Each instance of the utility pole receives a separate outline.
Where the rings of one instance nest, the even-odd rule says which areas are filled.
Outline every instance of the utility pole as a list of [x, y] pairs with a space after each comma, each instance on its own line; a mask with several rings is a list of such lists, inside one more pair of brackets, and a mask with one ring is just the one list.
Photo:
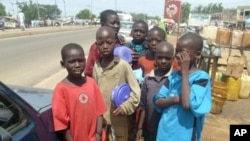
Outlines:
[[64, 5], [64, 9], [65, 19], [66, 17], [66, 9], [65, 0], [63, 0]]
[[90, 17], [88, 17], [91, 21], [91, 5], [87, 5], [86, 7], [88, 8], [88, 16]]
[[38, 20], [40, 20], [40, 14], [39, 7], [38, 0], [37, 1], [37, 5], [36, 3], [37, 7]]
[[91, 0], [91, 9], [90, 14], [91, 12], [90, 17], [92, 20], [92, 12], [93, 4], [93, 0]]
[[57, 4], [57, 0], [55, 0], [55, 8], [54, 12], [53, 16], [54, 14], [53, 18], [57, 18], [58, 14], [58, 9], [57, 11], [58, 7]]
[[117, 12], [117, 0], [115, 0], [115, 9]]
[[11, 3], [13, 2], [9, 3], [12, 5], [12, 9], [13, 13], [12, 17], [14, 18], [15, 14], [14, 4], [17, 4], [15, 3]]

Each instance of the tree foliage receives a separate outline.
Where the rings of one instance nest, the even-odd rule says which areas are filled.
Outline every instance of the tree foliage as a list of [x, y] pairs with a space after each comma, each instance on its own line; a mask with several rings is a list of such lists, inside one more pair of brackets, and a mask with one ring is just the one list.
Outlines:
[[184, 2], [182, 5], [182, 16], [181, 20], [182, 22], [186, 22], [187, 24], [189, 16], [191, 8], [191, 4], [187, 2]]
[[5, 10], [5, 6], [1, 3], [0, 4], [0, 16], [5, 16], [6, 14]]
[[96, 15], [90, 12], [90, 10], [86, 9], [84, 9], [80, 11], [76, 16], [77, 17], [80, 19], [91, 19], [96, 18]]
[[191, 11], [194, 13], [199, 13], [208, 14], [222, 12], [224, 8], [223, 7], [222, 3], [210, 3], [206, 6], [204, 6], [200, 5], [196, 7]]
[[145, 20], [143, 21], [152, 20], [159, 21], [160, 19], [160, 17], [156, 16], [150, 16], [144, 13], [130, 13], [132, 16], [134, 20]]
[[44, 5], [33, 3], [32, 0], [31, 0], [27, 3], [28, 2], [19, 2], [17, 3], [18, 7], [25, 15], [25, 23], [31, 23], [31, 20], [41, 20], [46, 18], [50, 18], [53, 19], [57, 17], [61, 14], [61, 11], [57, 6], [53, 5]]

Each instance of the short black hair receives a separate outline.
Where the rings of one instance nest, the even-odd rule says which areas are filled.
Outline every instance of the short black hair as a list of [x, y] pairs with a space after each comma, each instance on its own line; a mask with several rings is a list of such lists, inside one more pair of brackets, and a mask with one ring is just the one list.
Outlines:
[[140, 24], [142, 24], [146, 29], [147, 32], [148, 30], [148, 24], [143, 20], [137, 20], [139, 21], [135, 21], [132, 28], [136, 27], [135, 26], [135, 25]]
[[76, 49], [82, 51], [84, 54], [84, 51], [82, 47], [78, 44], [74, 43], [69, 43], [65, 45], [64, 45], [61, 50], [61, 57], [64, 62], [66, 58], [67, 51], [71, 49]]
[[107, 9], [109, 10], [105, 10], [100, 13], [100, 22], [102, 23], [106, 23], [107, 19], [108, 16], [111, 15], [118, 15], [117, 12], [116, 12], [113, 10]]
[[154, 31], [158, 31], [165, 41], [166, 35], [166, 34], [164, 30], [157, 26], [156, 26], [152, 28], [151, 28], [148, 33], [148, 34]]
[[195, 48], [196, 51], [202, 51], [203, 45], [203, 38], [199, 35], [196, 33], [189, 32], [185, 34], [182, 36], [181, 36], [179, 40], [190, 40], [193, 44]]
[[156, 49], [156, 51], [158, 51], [164, 48], [169, 48], [172, 52], [173, 50], [173, 57], [175, 52], [174, 50], [174, 46], [170, 43], [164, 40], [165, 41], [161, 41], [161, 42], [157, 44]]
[[110, 32], [109, 33], [114, 39], [116, 39], [116, 36], [113, 30], [111, 30], [113, 29], [107, 26], [102, 26], [98, 28], [96, 32], [96, 41], [97, 39], [97, 38], [99, 35], [100, 34], [104, 31]]

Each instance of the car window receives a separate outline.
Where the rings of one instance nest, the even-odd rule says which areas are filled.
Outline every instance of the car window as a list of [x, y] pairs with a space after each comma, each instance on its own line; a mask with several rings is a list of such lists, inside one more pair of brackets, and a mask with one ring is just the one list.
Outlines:
[[0, 126], [11, 133], [13, 133], [17, 128], [20, 129], [20, 126], [24, 127], [23, 122], [26, 121], [28, 120], [24, 117], [24, 115], [21, 111], [16, 104], [9, 100], [6, 96], [1, 93], [0, 94]]

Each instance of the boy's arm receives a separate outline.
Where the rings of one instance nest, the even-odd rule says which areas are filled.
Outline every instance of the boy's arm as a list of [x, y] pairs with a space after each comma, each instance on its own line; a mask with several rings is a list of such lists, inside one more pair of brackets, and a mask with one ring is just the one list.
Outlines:
[[67, 129], [59, 131], [57, 132], [62, 135], [63, 139], [65, 139], [67, 141], [73, 141], [73, 139], [70, 132], [70, 129], [67, 128]]
[[178, 96], [173, 96], [175, 97], [167, 98], [160, 98], [155, 101], [156, 106], [158, 106], [160, 108], [166, 108], [174, 104], [178, 104], [180, 101], [180, 97]]
[[90, 48], [89, 53], [89, 55], [87, 59], [86, 66], [84, 71], [85, 75], [92, 77], [93, 69], [95, 62], [100, 56], [99, 51], [98, 53], [98, 48], [97, 48], [95, 43], [93, 43]]
[[125, 75], [124, 73], [127, 82], [130, 87], [131, 91], [129, 99], [126, 101], [120, 106], [124, 112], [124, 114], [129, 115], [131, 115], [135, 110], [139, 104], [140, 100], [141, 92], [139, 85], [132, 71], [132, 69], [129, 65], [128, 63], [123, 63], [127, 66], [124, 67], [125, 71]]
[[96, 137], [97, 141], [100, 141], [101, 140], [102, 132], [103, 118], [102, 116], [98, 116], [97, 121], [96, 133]]
[[138, 126], [138, 130], [141, 130], [142, 129], [145, 118], [145, 111], [147, 103], [147, 90], [148, 92], [147, 85], [148, 77], [145, 77], [145, 81], [142, 83], [141, 92], [141, 97], [139, 105], [139, 110], [140, 108], [141, 112], [139, 115], [140, 115], [139, 120]]
[[171, 91], [169, 90], [168, 86], [164, 85], [160, 88], [160, 89], [156, 95], [154, 95], [153, 99], [153, 103], [155, 106], [156, 112], [157, 110], [160, 114], [161, 113], [163, 109], [169, 107], [167, 106], [171, 106], [171, 105], [180, 103], [180, 99], [179, 96], [170, 97], [168, 93]]
[[193, 80], [190, 90], [190, 99], [189, 97], [190, 104], [190, 108], [194, 115], [197, 117], [201, 116], [207, 113], [211, 110], [212, 105], [211, 90], [211, 86], [210, 77], [206, 72], [202, 71], [201, 72], [199, 75], [199, 79], [198, 77], [194, 82]]
[[183, 70], [182, 72], [182, 85], [180, 99], [181, 105], [182, 105], [184, 109], [189, 110], [190, 108], [190, 101], [189, 103], [190, 95], [190, 89], [189, 78], [189, 74], [188, 72], [186, 73], [185, 74]]
[[57, 85], [53, 93], [52, 104], [53, 119], [55, 131], [57, 133], [59, 133], [60, 137], [64, 138], [68, 137], [70, 140], [71, 135], [70, 134], [68, 124], [69, 126], [69, 117], [66, 106], [65, 98], [63, 94], [63, 87], [59, 85]]
[[182, 83], [181, 81], [182, 85], [181, 89], [180, 102], [181, 104], [184, 109], [189, 110], [190, 108], [190, 100], [189, 102], [190, 96], [190, 87], [189, 80], [190, 64], [191, 61], [188, 51], [183, 51], [180, 53], [178, 53], [176, 57], [178, 57], [180, 60], [181, 71], [182, 79]]

